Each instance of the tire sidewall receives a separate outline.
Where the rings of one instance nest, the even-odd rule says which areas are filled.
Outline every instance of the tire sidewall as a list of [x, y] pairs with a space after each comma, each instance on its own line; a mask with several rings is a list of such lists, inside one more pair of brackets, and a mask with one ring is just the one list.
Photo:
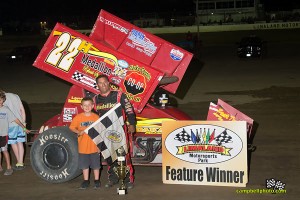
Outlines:
[[[56, 127], [47, 130], [40, 134], [35, 140], [31, 147], [30, 156], [31, 164], [33, 169], [38, 176], [44, 180], [51, 183], [61, 183], [66, 182], [80, 175], [82, 171], [78, 169], [78, 144], [76, 135], [66, 127]], [[49, 154], [47, 155], [48, 150], [58, 148], [63, 150], [60, 152], [64, 152], [63, 161], [61, 166], [59, 165], [55, 169], [50, 166], [45, 162], [45, 158], [49, 158]], [[53, 151], [50, 157], [53, 155]], [[59, 151], [56, 152], [59, 154]], [[55, 150], [54, 155], [55, 157]]]

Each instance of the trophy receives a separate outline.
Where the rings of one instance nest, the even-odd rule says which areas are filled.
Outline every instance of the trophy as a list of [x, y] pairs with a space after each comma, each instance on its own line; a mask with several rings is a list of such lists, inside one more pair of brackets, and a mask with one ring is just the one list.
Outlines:
[[125, 161], [125, 155], [123, 155], [121, 154], [125, 151], [124, 150], [120, 148], [119, 150], [118, 148], [118, 165], [120, 166], [113, 168], [115, 173], [116, 173], [118, 177], [120, 182], [120, 186], [117, 190], [117, 193], [120, 195], [125, 195], [127, 191], [125, 184], [125, 181], [124, 183], [127, 173], [129, 172], [130, 168], [126, 166]]

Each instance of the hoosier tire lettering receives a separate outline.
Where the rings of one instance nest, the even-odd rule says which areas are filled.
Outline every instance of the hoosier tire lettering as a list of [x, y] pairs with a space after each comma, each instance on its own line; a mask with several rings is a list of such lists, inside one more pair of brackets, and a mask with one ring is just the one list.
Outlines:
[[47, 173], [47, 172], [42, 171], [41, 170], [40, 175], [48, 180], [54, 180], [65, 179], [69, 176], [71, 175], [67, 172], [67, 168], [66, 168], [62, 171], [61, 172], [61, 173], [55, 175]]
[[42, 135], [40, 139], [39, 137], [40, 145], [41, 146], [43, 145], [47, 142], [45, 141], [52, 140], [57, 140], [61, 141], [65, 143], [68, 142], [68, 139], [63, 136], [61, 136], [61, 132], [60, 134], [56, 134], [44, 135], [46, 136]]
[[34, 171], [39, 177], [48, 182], [53, 183], [61, 183], [69, 181], [80, 175], [82, 171], [78, 167], [78, 144], [76, 135], [67, 127], [56, 127], [47, 130], [40, 134], [31, 146], [30, 157], [31, 164]]

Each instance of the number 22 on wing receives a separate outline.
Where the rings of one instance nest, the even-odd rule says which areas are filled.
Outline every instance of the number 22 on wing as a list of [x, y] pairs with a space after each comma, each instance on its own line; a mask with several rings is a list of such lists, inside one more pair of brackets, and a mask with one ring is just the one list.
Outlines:
[[[50, 64], [64, 71], [68, 72], [70, 69], [75, 59], [79, 52], [78, 48], [82, 42], [81, 39], [77, 38], [73, 40], [72, 41], [71, 35], [67, 33], [62, 33], [56, 43], [55, 42], [55, 47], [50, 53], [46, 60], [46, 63]], [[66, 51], [66, 53], [62, 52]]]

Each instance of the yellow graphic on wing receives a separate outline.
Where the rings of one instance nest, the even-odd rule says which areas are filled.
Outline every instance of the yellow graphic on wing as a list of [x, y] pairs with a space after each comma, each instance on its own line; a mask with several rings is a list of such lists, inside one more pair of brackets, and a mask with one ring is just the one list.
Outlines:
[[166, 121], [175, 121], [174, 119], [168, 118], [157, 118], [151, 119], [149, 118], [137, 117], [137, 123], [136, 128], [137, 132], [139, 132], [147, 134], [162, 134], [162, 130], [161, 127], [162, 121], [168, 120]]
[[105, 58], [110, 60], [114, 62], [115, 66], [118, 66], [118, 62], [116, 57], [114, 55], [107, 53], [99, 51], [96, 51], [90, 50], [89, 49], [88, 54], [103, 58], [105, 59]]
[[[86, 49], [84, 52], [89, 54], [92, 55], [106, 59], [112, 60], [111, 61], [115, 64], [113, 65], [118, 66], [118, 62], [117, 58], [113, 55], [109, 53], [103, 52], [102, 52], [91, 44], [88, 51]], [[62, 32], [58, 31], [54, 30], [56, 31], [53, 31], [53, 36], [58, 36], [62, 34]], [[71, 35], [71, 37], [72, 39], [77, 38], [75, 36]], [[82, 42], [85, 46], [87, 42], [86, 41], [82, 41]], [[81, 46], [79, 49], [80, 50], [82, 50]]]

